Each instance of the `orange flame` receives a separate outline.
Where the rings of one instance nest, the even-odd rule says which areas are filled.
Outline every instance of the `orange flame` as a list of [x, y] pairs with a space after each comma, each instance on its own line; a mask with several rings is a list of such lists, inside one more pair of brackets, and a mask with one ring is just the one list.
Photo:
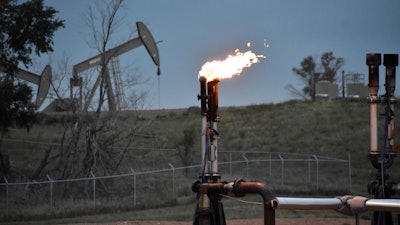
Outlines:
[[225, 60], [221, 61], [215, 60], [210, 62], [206, 62], [202, 67], [199, 73], [199, 77], [203, 77], [207, 79], [207, 82], [217, 79], [221, 79], [230, 78], [235, 75], [239, 75], [245, 67], [251, 67], [252, 64], [259, 63], [259, 58], [267, 58], [263, 55], [257, 55], [253, 52], [249, 51], [243, 53], [236, 49], [235, 51], [235, 55], [229, 55]]

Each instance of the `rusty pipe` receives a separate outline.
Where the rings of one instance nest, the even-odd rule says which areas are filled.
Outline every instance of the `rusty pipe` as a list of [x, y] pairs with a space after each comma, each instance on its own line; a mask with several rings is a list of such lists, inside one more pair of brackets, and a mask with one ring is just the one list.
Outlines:
[[242, 197], [250, 193], [255, 194], [259, 194], [263, 197], [264, 215], [264, 225], [275, 225], [275, 212], [274, 208], [277, 202], [275, 196], [271, 190], [266, 184], [259, 182], [246, 182], [240, 179], [238, 179], [233, 182], [225, 183], [227, 182], [213, 183], [207, 183], [195, 182], [192, 187], [193, 192], [198, 193], [200, 197], [199, 200], [199, 204], [205, 204], [203, 205], [199, 205], [199, 209], [208, 209], [210, 205], [204, 205], [209, 203], [208, 194], [215, 193], [227, 195], [228, 193], [232, 193], [238, 197]]
[[196, 181], [192, 186], [192, 190], [194, 193], [205, 194], [209, 194], [213, 192], [215, 192], [221, 194], [228, 194], [228, 192], [232, 192], [232, 186], [233, 182], [227, 183], [227, 182], [207, 183], [203, 183], [199, 181]]
[[384, 54], [384, 59], [383, 64], [386, 68], [385, 75], [386, 80], [385, 84], [386, 90], [388, 97], [393, 97], [395, 89], [395, 82], [396, 66], [398, 66], [398, 55], [396, 54]]
[[220, 81], [221, 80], [217, 78], [207, 83], [209, 100], [208, 101], [209, 117], [212, 122], [216, 121], [217, 117], [218, 117], [217, 113], [218, 109], [218, 85]]
[[201, 115], [207, 115], [207, 106], [206, 108], [207, 98], [206, 87], [207, 79], [203, 77], [201, 77], [199, 78], [200, 86], [200, 94], [198, 96], [198, 100], [202, 101], [201, 102]]
[[366, 64], [368, 65], [369, 73], [369, 85], [368, 83], [370, 95], [369, 97], [370, 109], [370, 155], [371, 163], [376, 167], [376, 157], [378, 153], [378, 133], [377, 128], [378, 130], [377, 119], [377, 104], [379, 101], [378, 93], [379, 85], [379, 66], [381, 63], [381, 54], [377, 53], [370, 53], [366, 55]]
[[[207, 90], [206, 92], [207, 84], [207, 79], [203, 77], [199, 77], [200, 87], [200, 93], [198, 96], [198, 100], [202, 101], [201, 102], [201, 158], [202, 172], [201, 176], [204, 176], [204, 174], [208, 174], [207, 162], [206, 153], [206, 149], [207, 147], [206, 142], [207, 128], [208, 130], [207, 123], [207, 116], [208, 112], [207, 105]], [[205, 179], [204, 177], [201, 179]]]
[[209, 159], [211, 163], [211, 170], [212, 174], [211, 176], [213, 180], [217, 181], [220, 177], [219, 173], [218, 172], [218, 136], [217, 126], [218, 120], [218, 85], [221, 79], [217, 78], [207, 83], [208, 93], [208, 119], [210, 124], [209, 124], [212, 129], [212, 133], [210, 134]]
[[394, 148], [394, 133], [395, 129], [394, 118], [394, 110], [395, 97], [394, 97], [396, 78], [395, 79], [396, 71], [396, 66], [398, 66], [398, 55], [396, 54], [384, 54], [383, 60], [383, 64], [386, 68], [385, 73], [385, 82], [386, 96], [386, 100], [390, 108], [389, 116], [390, 116], [389, 120], [390, 120], [387, 128], [388, 130], [387, 140], [389, 144], [388, 149], [388, 151], [393, 152]]
[[[200, 181], [196, 181], [193, 185], [192, 187], [192, 191], [196, 193], [198, 193], [198, 204], [197, 209], [198, 219], [202, 221], [201, 224], [214, 224], [210, 222], [210, 217], [205, 215], [209, 215], [211, 210], [211, 204], [215, 204], [215, 198], [215, 194], [227, 194], [226, 187], [225, 188], [226, 183], [201, 183]], [[210, 200], [210, 195], [214, 196]], [[225, 223], [225, 219], [221, 219], [224, 220]], [[217, 217], [220, 219], [222, 218]]]
[[271, 190], [266, 184], [259, 182], [245, 182], [244, 180], [238, 179], [233, 183], [233, 190], [232, 190], [235, 195], [239, 197], [243, 196], [248, 193], [256, 193], [261, 195], [263, 199], [264, 213], [264, 225], [275, 225], [275, 214], [274, 205], [276, 204], [276, 200], [275, 196]]
[[366, 55], [366, 64], [368, 65], [369, 71], [369, 84], [368, 84], [371, 96], [377, 96], [378, 91], [379, 87], [379, 65], [381, 65], [381, 54], [377, 53], [370, 53]]

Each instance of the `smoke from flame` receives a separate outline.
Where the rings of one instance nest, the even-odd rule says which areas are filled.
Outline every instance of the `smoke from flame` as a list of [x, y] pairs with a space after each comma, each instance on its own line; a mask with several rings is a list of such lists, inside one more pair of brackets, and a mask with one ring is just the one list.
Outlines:
[[253, 52], [249, 51], [243, 53], [236, 49], [235, 51], [235, 55], [229, 55], [226, 59], [221, 61], [215, 60], [210, 62], [206, 62], [202, 67], [199, 73], [199, 77], [203, 77], [207, 79], [207, 82], [217, 79], [221, 79], [230, 78], [235, 75], [239, 75], [245, 67], [251, 67], [251, 65], [259, 62], [259, 58], [267, 58], [263, 55], [257, 55]]

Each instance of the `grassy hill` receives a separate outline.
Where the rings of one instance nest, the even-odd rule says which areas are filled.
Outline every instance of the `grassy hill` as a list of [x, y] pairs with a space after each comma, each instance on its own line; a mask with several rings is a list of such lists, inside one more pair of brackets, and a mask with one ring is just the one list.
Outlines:
[[[262, 152], [280, 152], [310, 154], [333, 157], [344, 158], [350, 153], [351, 157], [353, 192], [365, 195], [368, 181], [375, 179], [376, 170], [371, 166], [367, 156], [370, 148], [369, 115], [369, 105], [366, 100], [347, 100], [339, 99], [329, 101], [321, 100], [314, 102], [292, 101], [276, 104], [267, 104], [238, 107], [223, 107], [219, 109], [220, 120], [218, 127], [221, 134], [218, 145], [219, 151]], [[181, 148], [180, 143], [185, 129], [192, 128], [196, 133], [194, 146], [192, 150], [192, 164], [199, 164], [200, 138], [200, 107], [191, 107], [186, 109], [162, 110], [156, 110], [136, 112], [122, 112], [118, 114], [118, 123], [133, 126], [140, 124], [142, 128], [136, 139], [135, 144], [124, 160], [121, 171], [127, 171], [134, 165], [134, 169], [144, 170], [171, 163], [178, 166], [183, 165], [177, 152], [172, 150]], [[10, 156], [12, 168], [16, 177], [22, 179], [31, 173], [38, 165], [45, 151], [42, 149], [54, 146], [53, 154], [57, 154], [57, 146], [62, 138], [63, 132], [63, 122], [66, 118], [66, 114], [48, 114], [39, 116], [39, 123], [28, 133], [21, 129], [13, 128], [3, 144]], [[398, 181], [400, 177], [396, 172], [399, 163], [397, 159], [389, 172], [391, 180]], [[383, 134], [384, 116], [379, 116], [379, 146], [383, 145]], [[171, 149], [167, 151], [150, 152], [148, 148]], [[43, 175], [43, 180], [47, 179], [46, 174], [52, 175], [50, 166], [48, 172]], [[181, 178], [189, 182], [197, 177]], [[399, 143], [398, 134], [394, 141]], [[380, 105], [379, 112], [385, 109]], [[399, 128], [395, 132], [399, 134]]]
[[[276, 104], [267, 104], [238, 107], [225, 107], [219, 108], [220, 121], [218, 127], [221, 136], [219, 140], [219, 151], [256, 151], [302, 153], [344, 158], [350, 153], [352, 157], [353, 173], [356, 179], [373, 179], [375, 171], [370, 164], [367, 156], [370, 148], [369, 105], [365, 100], [339, 100], [309, 102], [299, 101], [292, 101]], [[141, 122], [142, 127], [134, 147], [138, 149], [151, 147], [167, 149], [179, 149], [179, 142], [186, 128], [193, 128], [196, 132], [192, 163], [196, 164], [200, 161], [199, 156], [200, 123], [200, 107], [191, 107], [186, 109], [158, 110], [135, 112], [121, 112], [119, 116], [119, 123], [130, 123], [134, 126]], [[38, 124], [33, 127], [29, 133], [22, 129], [12, 128], [8, 137], [9, 140], [24, 140], [26, 144], [5, 141], [4, 144], [10, 157], [13, 168], [21, 174], [27, 174], [36, 167], [39, 160], [42, 156], [44, 146], [39, 143], [46, 143], [59, 144], [63, 133], [63, 123], [65, 115], [61, 114], [40, 115]], [[180, 161], [177, 155], [167, 152], [161, 156], [165, 162], [174, 162], [179, 165]], [[379, 146], [383, 146], [383, 133], [384, 117], [379, 115]], [[138, 150], [131, 150], [137, 155], [147, 154]], [[384, 108], [381, 104], [378, 111], [383, 113]], [[396, 125], [396, 134], [400, 133]], [[398, 134], [395, 138], [395, 144], [398, 140]]]

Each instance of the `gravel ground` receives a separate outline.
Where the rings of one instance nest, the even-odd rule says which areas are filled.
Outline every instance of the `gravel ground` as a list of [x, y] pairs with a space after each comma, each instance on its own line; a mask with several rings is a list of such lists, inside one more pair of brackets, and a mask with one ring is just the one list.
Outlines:
[[[349, 218], [307, 218], [295, 219], [278, 218], [276, 221], [276, 225], [356, 225], [355, 219]], [[125, 222], [106, 223], [96, 224], [92, 223], [88, 223], [74, 224], [75, 225], [192, 225], [192, 222], [163, 221], [123, 221]], [[263, 219], [250, 219], [246, 220], [233, 220], [227, 221], [227, 225], [263, 225]], [[370, 220], [360, 220], [360, 225], [365, 225], [370, 224]]]

